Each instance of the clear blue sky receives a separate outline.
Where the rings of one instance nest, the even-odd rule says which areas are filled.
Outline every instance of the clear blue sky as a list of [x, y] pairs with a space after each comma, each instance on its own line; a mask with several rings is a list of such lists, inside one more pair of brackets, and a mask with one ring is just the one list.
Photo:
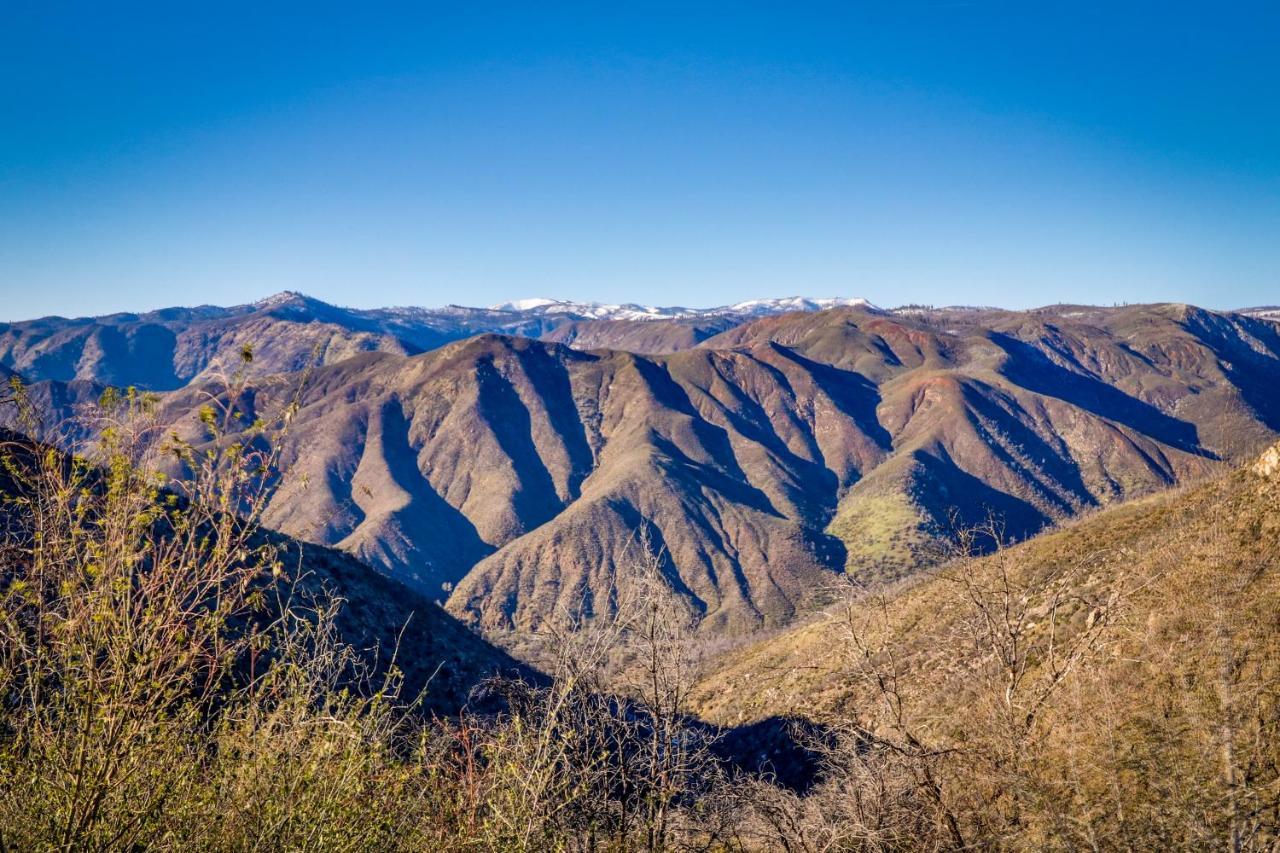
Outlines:
[[1274, 3], [962, 2], [583, 4], [72, 3], [8, 0], [0, 8], [0, 319], [251, 300], [288, 287], [345, 305], [488, 303], [527, 295], [707, 306], [767, 294], [863, 295], [878, 303], [986, 303], [1020, 307], [1051, 302], [1186, 301], [1220, 308], [1280, 301], [1280, 5]]

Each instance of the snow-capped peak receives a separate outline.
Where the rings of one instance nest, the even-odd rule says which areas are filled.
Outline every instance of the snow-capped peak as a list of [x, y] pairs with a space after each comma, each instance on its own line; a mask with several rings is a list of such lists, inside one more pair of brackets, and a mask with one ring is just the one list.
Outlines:
[[838, 297], [816, 298], [795, 296], [775, 299], [756, 299], [725, 306], [706, 308], [689, 308], [677, 306], [651, 306], [632, 303], [610, 304], [595, 302], [573, 302], [540, 297], [516, 300], [491, 306], [491, 310], [548, 314], [562, 314], [591, 319], [636, 320], [664, 320], [721, 316], [759, 316], [796, 311], [817, 311], [837, 307], [874, 307], [866, 299]]
[[254, 307], [260, 309], [268, 309], [292, 302], [310, 299], [306, 295], [296, 291], [288, 290], [284, 290], [252, 303]]
[[564, 305], [569, 304], [558, 300], [540, 297], [533, 297], [496, 304], [489, 306], [489, 310], [508, 311], [528, 311], [555, 305]]
[[868, 300], [858, 297], [849, 298], [839, 297], [814, 298], [810, 297], [793, 296], [781, 298], [749, 300], [729, 306], [724, 310], [742, 314], [760, 314], [781, 313], [793, 311], [816, 311], [839, 307], [872, 307]]

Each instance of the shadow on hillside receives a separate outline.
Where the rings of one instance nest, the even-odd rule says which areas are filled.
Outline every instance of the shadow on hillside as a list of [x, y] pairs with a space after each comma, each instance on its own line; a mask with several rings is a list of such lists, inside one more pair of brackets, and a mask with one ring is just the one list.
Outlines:
[[1195, 424], [1170, 416], [1154, 406], [1094, 378], [1068, 370], [1052, 362], [1038, 349], [1005, 333], [993, 332], [988, 337], [1009, 356], [1001, 372], [1011, 381], [1035, 393], [1058, 398], [1100, 417], [1122, 424], [1172, 447], [1197, 456], [1217, 458], [1199, 444], [1198, 430]]
[[[892, 436], [879, 421], [877, 412], [881, 399], [879, 388], [862, 374], [807, 358], [795, 350], [775, 342], [771, 344], [775, 352], [807, 371], [815, 384], [845, 416], [852, 420], [863, 433], [882, 451], [891, 452], [893, 445]], [[902, 364], [887, 346], [886, 362], [893, 365]]]
[[1226, 319], [1204, 312], [1196, 312], [1187, 321], [1186, 327], [1197, 334], [1197, 338], [1212, 351], [1219, 361], [1219, 365], [1244, 400], [1270, 429], [1280, 431], [1280, 394], [1275, 393], [1277, 371], [1280, 367], [1280, 326], [1269, 321], [1253, 318], [1237, 317], [1234, 322], [1243, 326], [1253, 341], [1243, 341], [1239, 332], [1233, 333]]
[[758, 774], [770, 778], [778, 785], [800, 794], [806, 793], [817, 783], [822, 767], [822, 748], [833, 745], [833, 733], [828, 727], [802, 718], [774, 716], [752, 723], [719, 731], [713, 750], [719, 760], [734, 770], [749, 774]]
[[[390, 485], [401, 491], [408, 501], [397, 507], [400, 497], [376, 495], [367, 490], [357, 505], [363, 516], [345, 533], [338, 546], [353, 553], [364, 563], [429, 598], [441, 595], [442, 583], [456, 584], [472, 566], [497, 549], [482, 540], [473, 522], [438, 493], [422, 471], [410, 435], [412, 427], [398, 399], [390, 399], [369, 415], [369, 435], [360, 464], [375, 458]], [[350, 496], [354, 482], [349, 479], [334, 486], [335, 494], [344, 489]], [[366, 523], [384, 532], [376, 537], [362, 536]]]
[[[1050, 518], [1029, 502], [1001, 491], [962, 469], [943, 448], [938, 448], [939, 457], [923, 451], [912, 453], [922, 472], [921, 481], [928, 486], [916, 490], [914, 497], [929, 515], [936, 530], [949, 538], [961, 531], [979, 528], [995, 520], [1009, 539], [1019, 541], [1037, 533], [1050, 523]], [[977, 545], [985, 552], [998, 543], [981, 541]]]
[[518, 487], [511, 496], [511, 505], [525, 531], [532, 530], [554, 517], [565, 505], [556, 491], [553, 478], [534, 441], [532, 415], [512, 383], [496, 366], [491, 355], [477, 361], [476, 376], [479, 392], [477, 406], [478, 412], [491, 429], [494, 438], [509, 461]]
[[579, 497], [581, 483], [594, 470], [595, 460], [580, 413], [573, 399], [573, 391], [565, 365], [544, 348], [516, 348], [515, 354], [537, 395], [544, 401], [546, 416], [563, 445], [569, 464], [567, 483], [570, 501]]
[[545, 684], [546, 676], [494, 646], [435, 603], [400, 582], [383, 575], [344, 552], [291, 539], [269, 531], [265, 535], [280, 548], [282, 564], [297, 571], [297, 588], [285, 591], [299, 597], [295, 603], [306, 608], [309, 596], [336, 597], [342, 602], [335, 621], [339, 636], [359, 653], [375, 686], [393, 667], [400, 677], [400, 696], [409, 702], [421, 696], [423, 713], [451, 716], [463, 709], [476, 686], [496, 676], [520, 679], [535, 684]]

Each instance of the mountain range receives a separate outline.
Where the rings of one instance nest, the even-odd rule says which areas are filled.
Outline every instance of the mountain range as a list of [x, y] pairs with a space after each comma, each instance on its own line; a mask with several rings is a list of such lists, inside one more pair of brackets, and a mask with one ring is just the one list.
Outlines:
[[293, 293], [249, 306], [181, 309], [87, 320], [41, 320], [0, 329], [0, 362], [32, 383], [32, 391], [56, 416], [69, 414], [111, 382], [162, 389], [161, 420], [193, 440], [201, 439], [200, 406], [223, 389], [217, 372], [228, 356], [253, 346], [251, 407], [269, 408], [298, 393], [300, 405], [283, 448], [289, 474], [269, 510], [268, 523], [291, 536], [347, 551], [497, 638], [527, 634], [563, 612], [605, 612], [638, 563], [657, 562], [673, 595], [709, 634], [736, 635], [791, 622], [822, 604], [842, 571], [872, 583], [902, 578], [937, 559], [959, 528], [997, 515], [1007, 538], [1017, 539], [1121, 500], [1201, 478], [1276, 438], [1280, 424], [1280, 326], [1264, 317], [1174, 304], [1104, 308], [1065, 305], [1022, 312], [969, 308], [881, 310], [867, 304], [747, 303], [707, 312], [531, 301], [487, 308], [344, 310]]
[[218, 373], [248, 344], [258, 352], [254, 370], [261, 375], [296, 370], [314, 362], [330, 364], [369, 350], [413, 356], [477, 334], [492, 332], [558, 341], [583, 347], [610, 347], [649, 353], [669, 352], [688, 347], [751, 318], [796, 310], [817, 310], [838, 305], [866, 305], [865, 300], [793, 298], [751, 301], [712, 309], [663, 308], [531, 299], [485, 308], [468, 307], [355, 309], [338, 307], [289, 290], [248, 305], [229, 307], [203, 306], [70, 319], [57, 316], [0, 325], [0, 367], [18, 372], [29, 380], [90, 381], [171, 390]]

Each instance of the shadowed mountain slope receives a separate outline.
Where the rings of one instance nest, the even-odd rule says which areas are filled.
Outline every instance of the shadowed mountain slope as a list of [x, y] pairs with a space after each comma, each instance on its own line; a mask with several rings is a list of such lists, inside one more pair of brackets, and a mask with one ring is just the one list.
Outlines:
[[[696, 352], [686, 363], [662, 364], [625, 353], [585, 353], [522, 339], [486, 335], [411, 359], [370, 354], [316, 371], [305, 390], [285, 458], [293, 474], [272, 504], [267, 521], [285, 532], [352, 550], [433, 595], [445, 584], [459, 584], [450, 606], [489, 627], [531, 627], [558, 605], [576, 606], [585, 594], [599, 605], [609, 600], [614, 571], [642, 546], [635, 531], [648, 530], [650, 547], [666, 552], [672, 586], [715, 625], [744, 629], [788, 620], [838, 562], [839, 543], [822, 533], [823, 511], [810, 495], [813, 478], [829, 479], [816, 464], [779, 447], [784, 463], [703, 416], [677, 374], [687, 370], [709, 383], [717, 356]], [[198, 392], [192, 388], [165, 401], [180, 428], [198, 436]], [[260, 389], [259, 396], [286, 393], [287, 380], [275, 380]], [[740, 441], [745, 459], [735, 458], [734, 441]]]
[[1187, 306], [1161, 305], [1108, 310], [1064, 306], [1032, 312], [947, 311], [907, 318], [836, 316], [841, 312], [767, 319], [729, 331], [701, 346], [741, 348], [772, 341], [833, 367], [853, 370], [877, 383], [879, 422], [893, 435], [894, 457], [849, 491], [831, 528], [850, 544], [851, 552], [885, 557], [879, 569], [896, 576], [928, 542], [927, 532], [945, 528], [948, 514], [959, 511], [961, 523], [972, 524], [990, 509], [1005, 518], [1013, 536], [1024, 536], [1046, 522], [1205, 473], [1216, 460], [1251, 453], [1280, 431], [1275, 384], [1280, 373], [1280, 338], [1276, 324], [1240, 315], [1222, 315]]
[[425, 689], [424, 710], [445, 715], [455, 714], [468, 702], [472, 690], [485, 679], [500, 674], [535, 680], [542, 677], [489, 643], [421, 593], [374, 571], [345, 552], [288, 539], [281, 539], [281, 559], [297, 567], [307, 588], [324, 590], [344, 600], [335, 624], [344, 640], [373, 658], [376, 670], [383, 670], [393, 662], [404, 677], [404, 695], [413, 696]]

